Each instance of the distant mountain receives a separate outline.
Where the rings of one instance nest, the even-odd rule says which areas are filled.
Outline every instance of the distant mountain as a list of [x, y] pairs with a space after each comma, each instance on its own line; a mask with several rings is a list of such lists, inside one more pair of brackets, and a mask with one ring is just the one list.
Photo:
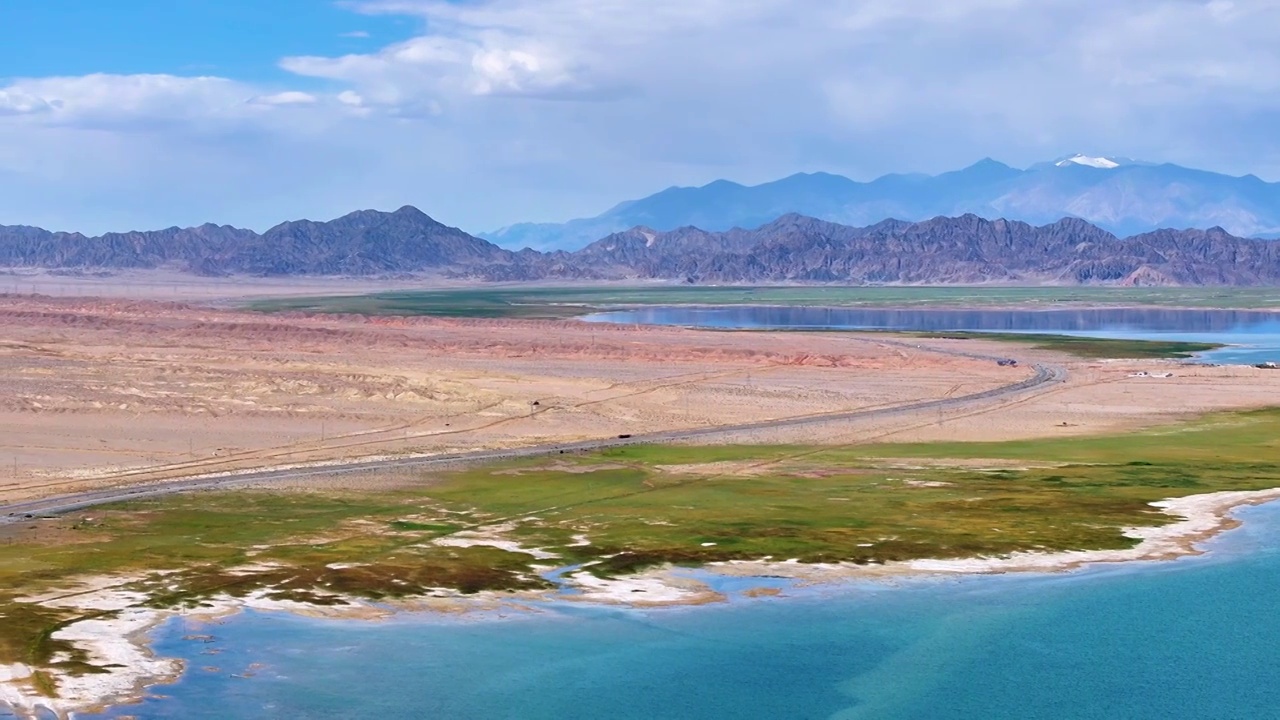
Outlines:
[[92, 238], [76, 233], [55, 233], [37, 228], [0, 226], [0, 267], [37, 267], [71, 269], [171, 269], [207, 275], [243, 274], [260, 275], [371, 275], [432, 271], [465, 276], [471, 269], [483, 267], [487, 275], [499, 274], [501, 266], [512, 263], [516, 255], [455, 228], [444, 226], [415, 208], [407, 206], [391, 213], [368, 210], [357, 211], [328, 222], [298, 221], [282, 223], [260, 235], [252, 231], [208, 224], [195, 228], [108, 234]]
[[1164, 227], [1222, 227], [1240, 236], [1274, 236], [1280, 233], [1280, 183], [1267, 183], [1254, 176], [1234, 177], [1167, 164], [1151, 164], [1128, 159], [1073, 155], [1020, 170], [987, 158], [965, 169], [935, 176], [893, 174], [865, 183], [826, 173], [799, 174], [758, 186], [745, 186], [722, 180], [697, 188], [670, 188], [648, 197], [620, 204], [598, 216], [559, 224], [518, 224], [480, 236], [506, 247], [577, 249], [602, 236], [639, 225], [665, 231], [691, 225], [713, 231], [755, 227], [790, 212], [849, 225], [864, 225], [888, 217], [912, 221], [971, 213], [987, 217], [1003, 217], [1042, 225], [1066, 216], [1082, 218], [1119, 235], [1147, 232]]
[[514, 254], [459, 230], [439, 223], [414, 207], [407, 206], [391, 213], [363, 209], [329, 222], [297, 221], [283, 223], [268, 230], [258, 240], [243, 243], [223, 263], [225, 271], [262, 275], [318, 274], [323, 275], [364, 275], [431, 270], [445, 270], [464, 274], [469, 268], [501, 266], [512, 262]]
[[170, 228], [157, 231], [110, 233], [97, 237], [87, 237], [79, 233], [53, 232], [29, 226], [0, 227], [0, 266], [35, 266], [55, 268], [145, 268], [172, 267], [196, 271], [201, 263], [214, 262], [230, 248], [258, 237], [252, 231], [210, 224], [192, 228]]
[[914, 222], [887, 220], [860, 228], [790, 213], [750, 230], [709, 231], [690, 226], [667, 231], [638, 227], [610, 235], [574, 252], [510, 251], [437, 222], [412, 206], [389, 213], [365, 209], [328, 222], [298, 221], [283, 223], [262, 234], [216, 225], [88, 237], [75, 233], [51, 233], [37, 228], [0, 226], [0, 268], [54, 268], [63, 271], [165, 268], [207, 275], [243, 274], [263, 276], [334, 275], [374, 277], [410, 274], [495, 281], [659, 279], [693, 283], [1030, 283], [1164, 285], [1280, 285], [1280, 241], [1237, 238], [1217, 226], [1207, 230], [1159, 230], [1122, 239], [1077, 217], [1037, 226], [1018, 221], [984, 219], [972, 214]]
[[[1206, 230], [1162, 230], [1122, 239], [1080, 219], [1068, 218], [1040, 227], [1017, 221], [983, 219], [972, 214], [954, 218], [940, 217], [917, 223], [889, 220], [862, 229], [791, 214], [753, 230], [734, 229], [716, 234], [688, 227], [664, 233], [639, 227], [607, 237], [576, 252], [539, 255], [543, 262], [554, 261], [563, 275], [569, 267], [583, 277], [681, 280], [694, 283], [822, 283], [867, 284], [902, 283], [935, 284], [984, 282], [1149, 285], [1268, 285], [1280, 283], [1280, 242], [1238, 238], [1217, 227]], [[535, 277], [553, 276], [555, 272], [534, 266], [529, 274]]]

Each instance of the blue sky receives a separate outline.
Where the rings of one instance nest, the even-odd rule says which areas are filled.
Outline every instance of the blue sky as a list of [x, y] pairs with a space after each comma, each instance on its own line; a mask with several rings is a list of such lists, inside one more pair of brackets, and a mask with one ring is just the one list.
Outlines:
[[381, 46], [410, 38], [421, 25], [417, 19], [394, 15], [362, 15], [327, 0], [0, 0], [0, 74], [11, 77], [31, 77], [104, 73], [131, 74], [138, 73], [217, 74], [249, 81], [296, 83], [297, 77], [278, 67], [280, 57], [309, 54], [336, 55], [372, 51]]
[[416, 205], [442, 221], [479, 232], [522, 220], [557, 220], [589, 214], [670, 185], [702, 184], [718, 178], [758, 183], [801, 171], [826, 170], [865, 180], [888, 172], [942, 172], [990, 156], [1020, 166], [1074, 152], [1122, 155], [1280, 180], [1280, 42], [1280, 4], [1272, 0], [632, 0], [253, 0], [0, 0], [0, 222], [99, 232], [216, 221], [261, 229], [288, 218], [331, 218], [357, 208]]

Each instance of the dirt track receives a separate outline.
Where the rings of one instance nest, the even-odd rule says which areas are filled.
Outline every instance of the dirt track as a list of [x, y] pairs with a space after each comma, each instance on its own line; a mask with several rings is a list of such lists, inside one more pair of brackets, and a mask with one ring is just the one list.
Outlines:
[[349, 472], [368, 472], [455, 466], [464, 463], [487, 462], [568, 452], [582, 452], [639, 443], [664, 443], [714, 439], [720, 436], [749, 432], [817, 426], [834, 422], [892, 417], [909, 417], [923, 413], [976, 406], [1010, 397], [1029, 396], [1068, 379], [1062, 367], [1037, 365], [1032, 377], [1003, 386], [958, 397], [946, 397], [896, 406], [768, 420], [752, 423], [609, 437], [572, 443], [552, 444], [501, 450], [482, 450], [460, 453], [448, 453], [432, 456], [350, 461], [343, 463], [287, 468], [269, 468], [220, 476], [202, 476], [137, 485], [126, 484], [110, 489], [89, 491], [0, 506], [0, 524], [13, 520], [18, 521], [37, 515], [57, 514], [118, 501], [181, 492], [270, 484], [276, 481], [338, 475]]

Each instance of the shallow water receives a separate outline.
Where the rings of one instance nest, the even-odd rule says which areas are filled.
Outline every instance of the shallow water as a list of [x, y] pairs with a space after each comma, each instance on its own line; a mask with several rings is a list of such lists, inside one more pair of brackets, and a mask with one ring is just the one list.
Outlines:
[[[1280, 504], [1242, 510], [1246, 525], [1212, 542], [1213, 554], [1171, 562], [1103, 566], [1067, 575], [1030, 575], [858, 584], [790, 591], [791, 597], [736, 601], [728, 605], [648, 611], [558, 604], [537, 615], [465, 620], [406, 615], [390, 622], [320, 621], [275, 614], [246, 613], [209, 628], [176, 620], [157, 632], [156, 651], [189, 659], [190, 669], [181, 682], [138, 706], [122, 707], [99, 718], [479, 718], [874, 718], [888, 720], [1075, 718], [1273, 718], [1280, 701]], [[213, 632], [212, 644], [181, 639], [190, 632]], [[726, 589], [742, 589], [743, 580], [725, 580]]]
[[891, 330], [936, 332], [955, 331], [1040, 333], [1133, 339], [1150, 339], [1228, 344], [1234, 346], [1202, 355], [1203, 361], [1230, 364], [1252, 364], [1280, 360], [1280, 314], [1254, 311], [1167, 309], [967, 310], [907, 309], [903, 310], [805, 307], [740, 306], [736, 307], [652, 307], [592, 314], [582, 318], [588, 321], [633, 324], [675, 325], [727, 329], [768, 329]]

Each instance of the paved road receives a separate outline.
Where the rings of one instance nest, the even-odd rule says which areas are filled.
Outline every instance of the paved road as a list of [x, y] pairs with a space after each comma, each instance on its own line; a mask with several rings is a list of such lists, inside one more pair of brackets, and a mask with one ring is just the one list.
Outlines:
[[[0, 524], [23, 521], [32, 516], [49, 516], [124, 500], [137, 499], [198, 490], [224, 489], [279, 480], [394, 469], [442, 467], [603, 449], [628, 445], [662, 443], [843, 421], [884, 418], [930, 410], [946, 410], [1013, 395], [1065, 381], [1067, 372], [1059, 366], [1038, 364], [1032, 377], [1019, 382], [967, 395], [904, 404], [894, 407], [820, 414], [749, 423], [670, 431], [512, 449], [474, 451], [446, 454], [288, 469], [267, 469], [220, 476], [208, 475], [160, 482], [143, 486], [123, 487], [54, 497], [0, 506]], [[936, 349], [903, 342], [875, 340], [879, 344], [940, 352]], [[946, 354], [995, 361], [995, 357], [955, 351], [940, 351]]]

